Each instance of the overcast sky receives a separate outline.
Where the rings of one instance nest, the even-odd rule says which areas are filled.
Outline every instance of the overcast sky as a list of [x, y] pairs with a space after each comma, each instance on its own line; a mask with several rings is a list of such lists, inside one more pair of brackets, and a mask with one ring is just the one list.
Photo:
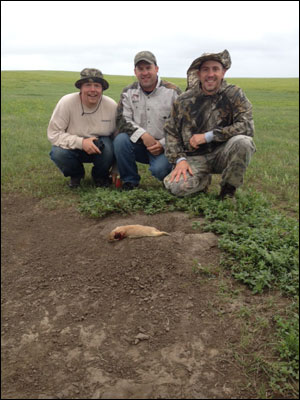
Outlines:
[[47, 70], [80, 71], [86, 67], [99, 68], [104, 74], [121, 75], [133, 75], [133, 60], [136, 53], [142, 50], [151, 50], [156, 56], [161, 77], [186, 77], [186, 72], [190, 64], [204, 52], [219, 52], [226, 49], [231, 53], [232, 67], [227, 73], [227, 77], [299, 77], [299, 1], [293, 1], [132, 1], [1, 1], [1, 70]]

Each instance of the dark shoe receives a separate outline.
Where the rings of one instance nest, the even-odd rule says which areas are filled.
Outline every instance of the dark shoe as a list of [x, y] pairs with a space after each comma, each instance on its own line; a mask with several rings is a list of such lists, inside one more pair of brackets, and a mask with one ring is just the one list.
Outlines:
[[100, 178], [94, 179], [95, 186], [98, 187], [106, 187], [106, 188], [111, 186], [112, 182], [112, 178], [110, 177], [106, 177], [104, 178]]
[[83, 177], [73, 176], [70, 180], [69, 187], [73, 189], [80, 187], [80, 182], [82, 178]]
[[235, 194], [236, 190], [237, 189], [233, 186], [227, 183], [225, 185], [221, 187], [221, 189], [220, 193], [218, 197], [220, 200], [224, 200], [226, 198], [233, 198]]
[[130, 182], [125, 182], [124, 184], [123, 182], [122, 189], [122, 190], [127, 191], [129, 191], [135, 189], [139, 186], [138, 184], [134, 184]]

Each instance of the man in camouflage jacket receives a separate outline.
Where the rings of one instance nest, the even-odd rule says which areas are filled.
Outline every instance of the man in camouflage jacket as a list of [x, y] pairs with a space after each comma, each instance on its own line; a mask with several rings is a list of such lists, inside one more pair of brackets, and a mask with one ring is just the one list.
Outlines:
[[222, 53], [205, 53], [194, 61], [188, 70], [188, 90], [177, 98], [173, 105], [170, 117], [166, 123], [164, 129], [166, 133], [166, 157], [175, 166], [172, 171], [164, 180], [165, 187], [177, 196], [184, 196], [202, 191], [206, 191], [211, 181], [211, 174], [222, 174], [220, 198], [233, 197], [237, 188], [242, 185], [245, 172], [252, 156], [256, 149], [252, 138], [254, 134], [254, 127], [251, 104], [241, 89], [234, 85], [230, 85], [223, 79], [226, 72], [231, 66], [230, 53], [225, 49]]
[[160, 79], [158, 76], [158, 68], [155, 56], [150, 51], [142, 51], [135, 56], [134, 63], [135, 67], [134, 71], [138, 81], [126, 87], [122, 92], [120, 101], [118, 105], [116, 122], [118, 133], [114, 140], [114, 149], [121, 180], [123, 183], [123, 190], [131, 190], [137, 187], [140, 181], [140, 177], [136, 163], [138, 162], [151, 165], [149, 169], [153, 176], [161, 181], [172, 171], [172, 166], [169, 162], [164, 153], [165, 141], [165, 134], [163, 128], [166, 121], [170, 114], [172, 105], [175, 99], [181, 94], [181, 90], [173, 84]]

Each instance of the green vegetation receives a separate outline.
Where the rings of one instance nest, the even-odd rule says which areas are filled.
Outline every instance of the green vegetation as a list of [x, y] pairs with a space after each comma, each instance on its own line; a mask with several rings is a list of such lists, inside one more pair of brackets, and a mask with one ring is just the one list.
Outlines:
[[[284, 395], [289, 392], [297, 396], [296, 383], [299, 379], [298, 363], [299, 359], [298, 308], [298, 282], [299, 266], [298, 262], [299, 162], [299, 126], [298, 79], [228, 79], [228, 81], [242, 87], [252, 104], [256, 130], [255, 139], [257, 150], [246, 173], [244, 185], [237, 193], [237, 202], [219, 202], [216, 197], [219, 190], [219, 176], [214, 176], [209, 195], [196, 195], [185, 199], [176, 198], [165, 191], [160, 183], [150, 176], [146, 166], [140, 164], [139, 169], [142, 177], [141, 188], [130, 192], [121, 192], [116, 189], [94, 189], [89, 176], [91, 165], [86, 166], [87, 176], [80, 190], [70, 192], [65, 179], [49, 158], [50, 145], [46, 136], [47, 126], [56, 103], [63, 95], [78, 90], [73, 86], [79, 75], [75, 72], [33, 71], [3, 71], [1, 88], [2, 122], [1, 148], [2, 160], [2, 192], [17, 192], [41, 198], [45, 206], [53, 208], [71, 204], [76, 206], [80, 212], [92, 217], [98, 218], [118, 213], [123, 214], [142, 212], [150, 214], [161, 212], [183, 211], [193, 215], [204, 215], [206, 223], [200, 227], [220, 235], [219, 247], [224, 251], [221, 266], [230, 271], [234, 277], [250, 287], [254, 294], [277, 290], [290, 300], [284, 315], [278, 315], [275, 308], [273, 318], [276, 331], [277, 342], [268, 344], [277, 351], [278, 359], [270, 363], [262, 359], [256, 359], [261, 371], [269, 376], [271, 389]], [[105, 76], [111, 87], [104, 93], [118, 101], [122, 89], [133, 81], [135, 77], [117, 76]], [[186, 81], [180, 78], [165, 78], [185, 89]], [[200, 229], [195, 223], [195, 229]]]
[[294, 184], [299, 181], [299, 94], [299, 83], [298, 79], [237, 79], [232, 82], [242, 87], [253, 104], [253, 112], [256, 130], [255, 141], [258, 152], [254, 155], [253, 162], [247, 173], [247, 178], [249, 185], [264, 193], [271, 202], [276, 206], [286, 210], [299, 211], [299, 199], [298, 184]]
[[[52, 199], [57, 195], [61, 201], [69, 199], [69, 193], [65, 188], [65, 180], [49, 159], [48, 155], [50, 148], [46, 135], [47, 126], [53, 110], [58, 100], [65, 94], [77, 91], [74, 84], [80, 75], [76, 72], [38, 71], [2, 71], [1, 95], [2, 113], [2, 183], [4, 190], [16, 190]], [[247, 171], [244, 188], [251, 187], [264, 194], [272, 205], [293, 215], [299, 212], [298, 185], [299, 146], [298, 139], [298, 79], [231, 79], [227, 80], [242, 87], [253, 105], [253, 112], [256, 128], [255, 141], [257, 150]], [[104, 93], [118, 101], [122, 88], [134, 81], [134, 76], [106, 76], [111, 87]], [[186, 80], [182, 78], [166, 78], [185, 90]], [[218, 190], [218, 176], [213, 179], [212, 189]]]

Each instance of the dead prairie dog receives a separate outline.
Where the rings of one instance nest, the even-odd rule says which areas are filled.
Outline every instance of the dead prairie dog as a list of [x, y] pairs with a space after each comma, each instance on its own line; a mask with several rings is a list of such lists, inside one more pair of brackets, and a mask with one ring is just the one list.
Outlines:
[[154, 227], [149, 226], [137, 225], [126, 225], [124, 226], [119, 226], [112, 230], [108, 237], [109, 241], [120, 240], [124, 239], [125, 237], [134, 238], [156, 236], [169, 235], [169, 233], [161, 231], [160, 231]]

